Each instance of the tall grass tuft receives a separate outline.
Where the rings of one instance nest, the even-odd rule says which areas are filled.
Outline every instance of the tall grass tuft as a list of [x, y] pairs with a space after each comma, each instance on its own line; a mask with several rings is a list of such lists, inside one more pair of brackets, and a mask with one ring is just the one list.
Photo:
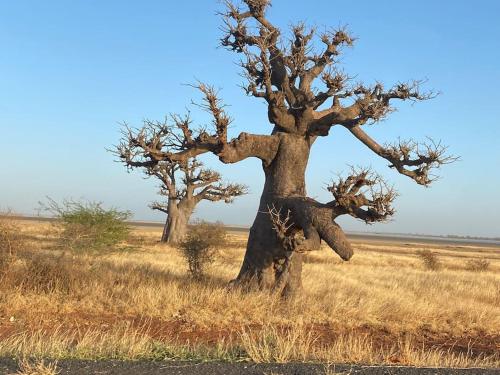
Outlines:
[[2, 213], [0, 211], [0, 284], [4, 283], [6, 277], [12, 265], [17, 258], [19, 252], [23, 251], [25, 246], [25, 241], [21, 234], [21, 231], [19, 226], [13, 218], [10, 212]]
[[466, 265], [466, 269], [473, 272], [483, 272], [488, 270], [490, 266], [490, 261], [484, 258], [480, 258], [482, 259], [471, 259], [467, 260]]
[[0, 212], [0, 258], [13, 257], [23, 248], [24, 242], [19, 225], [16, 222], [12, 216], [11, 212]]
[[57, 367], [57, 362], [48, 362], [46, 363], [44, 359], [36, 360], [31, 360], [24, 358], [18, 364], [19, 368], [18, 372], [14, 374], [9, 375], [56, 375], [60, 372]]
[[416, 252], [416, 254], [423, 264], [425, 268], [429, 270], [436, 271], [440, 269], [441, 268], [441, 264], [437, 255], [429, 250], [420, 250]]
[[244, 350], [252, 361], [258, 363], [269, 363], [271, 362], [284, 363], [292, 361], [306, 361], [312, 357], [311, 353], [316, 339], [311, 330], [307, 330], [303, 325], [299, 325], [286, 328], [280, 328], [270, 324], [269, 323], [256, 332], [245, 328], [241, 333], [239, 337]]

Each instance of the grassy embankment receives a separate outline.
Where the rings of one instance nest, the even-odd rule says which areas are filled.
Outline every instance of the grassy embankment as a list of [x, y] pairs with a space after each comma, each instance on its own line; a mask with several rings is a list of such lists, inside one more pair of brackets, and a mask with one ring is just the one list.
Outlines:
[[[374, 242], [355, 242], [355, 257], [346, 264], [326, 248], [308, 255], [304, 269], [304, 295], [286, 303], [267, 294], [227, 292], [227, 282], [236, 275], [242, 259], [246, 239], [244, 234], [231, 234], [229, 246], [221, 250], [206, 279], [202, 283], [187, 276], [185, 262], [177, 250], [157, 244], [160, 229], [136, 229], [129, 244], [132, 248], [128, 251], [100, 256], [74, 256], [57, 249], [56, 242], [57, 233], [49, 223], [19, 222], [23, 251], [11, 262], [0, 265], [0, 356], [36, 356], [52, 358], [188, 359], [249, 360], [260, 362], [314, 361], [373, 364], [385, 363], [424, 366], [500, 366], [500, 251], [496, 249], [434, 245], [386, 244]], [[423, 249], [437, 253], [442, 267], [436, 271], [428, 270], [415, 252]], [[489, 267], [483, 272], [471, 270], [470, 259], [487, 259]]]

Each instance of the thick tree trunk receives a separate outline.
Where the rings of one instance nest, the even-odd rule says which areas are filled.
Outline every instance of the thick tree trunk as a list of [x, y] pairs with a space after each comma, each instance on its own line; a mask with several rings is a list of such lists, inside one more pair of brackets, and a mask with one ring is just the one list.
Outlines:
[[176, 245], [183, 239], [187, 232], [188, 224], [190, 218], [192, 214], [193, 210], [190, 206], [184, 204], [184, 206], [181, 201], [180, 203], [174, 203], [168, 206], [168, 214], [166, 222], [164, 228], [162, 236], [161, 241], [162, 242], [172, 245]]
[[[301, 284], [302, 254], [294, 254], [291, 259], [287, 259], [287, 255], [278, 240], [269, 216], [267, 212], [269, 208], [284, 198], [306, 197], [305, 173], [311, 146], [314, 140], [291, 134], [279, 133], [280, 139], [280, 144], [277, 154], [270, 165], [264, 165], [265, 181], [257, 215], [251, 228], [245, 256], [241, 269], [235, 283], [242, 286], [261, 289], [274, 289], [285, 295], [292, 295], [301, 289]], [[283, 275], [284, 262], [289, 262], [289, 267], [286, 267], [286, 275]]]

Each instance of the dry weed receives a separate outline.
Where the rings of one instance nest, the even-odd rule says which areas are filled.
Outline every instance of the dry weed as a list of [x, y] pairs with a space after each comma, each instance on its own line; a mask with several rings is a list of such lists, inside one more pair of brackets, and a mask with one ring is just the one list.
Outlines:
[[40, 295], [47, 293], [61, 293], [65, 294], [77, 292], [80, 287], [95, 276], [90, 271], [88, 263], [82, 258], [76, 257], [67, 257], [63, 255], [41, 254], [29, 252], [22, 252], [17, 258], [4, 272], [0, 289], [9, 290], [17, 290], [27, 293], [34, 293]]
[[429, 250], [420, 250], [416, 253], [418, 257], [419, 257], [423, 264], [426, 269], [434, 271], [438, 270], [441, 268], [441, 264], [439, 260], [437, 255]]
[[0, 259], [8, 257], [15, 257], [17, 253], [21, 250], [23, 250], [25, 242], [22, 236], [21, 231], [20, 225], [15, 220], [10, 212], [0, 212]]
[[325, 365], [323, 370], [320, 374], [319, 372], [318, 375], [350, 375], [352, 374], [352, 370], [347, 371], [337, 372], [336, 369], [335, 365], [330, 364], [326, 364], [328, 365]]
[[197, 279], [202, 279], [207, 267], [215, 261], [215, 257], [217, 250], [224, 246], [227, 234], [224, 225], [218, 222], [214, 224], [202, 221], [200, 221], [191, 226], [188, 233], [179, 245], [183, 255], [188, 265], [188, 270], [191, 276]]
[[473, 272], [482, 272], [487, 271], [490, 266], [490, 261], [486, 260], [488, 259], [480, 258], [482, 259], [470, 259], [466, 261], [466, 269]]
[[29, 360], [24, 358], [20, 361], [18, 365], [20, 370], [16, 373], [10, 375], [55, 375], [59, 374], [59, 370], [57, 368], [57, 361], [52, 363], [52, 362], [45, 363], [45, 360], [41, 359], [42, 360]]
[[312, 332], [305, 329], [303, 325], [294, 326], [285, 328], [280, 328], [269, 324], [258, 330], [244, 329], [240, 335], [240, 340], [244, 350], [252, 361], [258, 363], [267, 363], [272, 362], [283, 363], [293, 361], [303, 361], [308, 360], [311, 353], [315, 338]]

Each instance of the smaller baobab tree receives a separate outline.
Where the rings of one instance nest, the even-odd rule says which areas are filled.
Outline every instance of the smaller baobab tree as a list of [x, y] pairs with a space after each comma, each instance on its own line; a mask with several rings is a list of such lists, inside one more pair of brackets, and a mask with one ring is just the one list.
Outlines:
[[[167, 119], [163, 122], [144, 121], [143, 128], [133, 130], [126, 126], [123, 128], [121, 141], [113, 152], [128, 169], [142, 168], [147, 177], [156, 177], [160, 182], [159, 195], [163, 196], [163, 200], [152, 202], [149, 208], [166, 213], [167, 217], [162, 236], [161, 241], [170, 244], [178, 244], [186, 234], [189, 220], [197, 204], [203, 200], [214, 202], [221, 201], [232, 203], [236, 197], [243, 195], [247, 192], [247, 187], [241, 184], [223, 182], [221, 174], [213, 170], [204, 167], [203, 163], [193, 157], [182, 161], [175, 162], [167, 161], [156, 162], [141, 142], [137, 142], [136, 134], [140, 134], [143, 139], [155, 138], [160, 134], [169, 134], [167, 142], [180, 143], [186, 142], [190, 136], [187, 127], [190, 122], [189, 116], [183, 117], [171, 116], [172, 124]], [[159, 144], [153, 147], [164, 147]]]

